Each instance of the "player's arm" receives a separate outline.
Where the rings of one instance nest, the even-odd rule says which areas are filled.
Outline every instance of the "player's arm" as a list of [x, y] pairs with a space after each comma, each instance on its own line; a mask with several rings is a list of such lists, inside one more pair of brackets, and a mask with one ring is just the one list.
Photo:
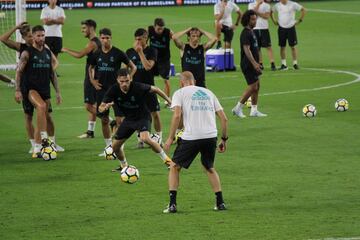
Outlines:
[[57, 69], [59, 65], [59, 61], [58, 60], [51, 50], [49, 49], [51, 53], [51, 59], [52, 67], [55, 71]]
[[148, 60], [145, 55], [143, 51], [142, 47], [138, 48], [136, 48], [136, 50], [138, 53], [143, 66], [146, 71], [150, 71], [153, 67], [155, 65], [155, 61], [153, 60]]
[[225, 3], [223, 2], [221, 2], [221, 6], [220, 9], [216, 9], [216, 5], [214, 8], [215, 8], [214, 13], [215, 11], [214, 17], [215, 15], [215, 20], [218, 22], [222, 19], [225, 11]]
[[113, 106], [114, 102], [110, 102], [108, 103], [102, 102], [99, 107], [98, 109], [100, 113], [102, 113], [106, 111], [112, 106]]
[[173, 109], [173, 114], [171, 122], [169, 134], [167, 139], [164, 145], [164, 151], [168, 152], [172, 143], [174, 138], [175, 138], [176, 131], [180, 123], [182, 114], [182, 110], [181, 106], [174, 106]]
[[137, 68], [134, 63], [130, 60], [129, 59], [129, 63], [127, 65], [128, 69], [130, 69], [130, 73], [129, 73], [131, 80], [135, 74], [137, 70]]
[[227, 132], [228, 126], [228, 119], [224, 111], [222, 110], [218, 110], [220, 111], [216, 111], [216, 115], [219, 117], [221, 125], [222, 133], [221, 137], [221, 141], [219, 145], [219, 152], [224, 152], [226, 149], [226, 142], [228, 138], [228, 130]]
[[270, 11], [263, 13], [259, 12], [260, 5], [265, 1], [262, 0], [260, 1], [258, 1], [255, 6], [254, 9], [253, 9], [258, 16], [263, 18], [265, 19], [269, 19], [270, 15], [270, 12], [272, 11]]
[[89, 78], [91, 83], [94, 87], [97, 90], [101, 90], [102, 84], [96, 79], [95, 78], [95, 66], [91, 64], [88, 69], [89, 74]]
[[22, 22], [0, 36], [0, 41], [2, 42], [8, 47], [17, 51], [20, 51], [20, 46], [21, 44], [10, 39], [11, 35], [17, 30], [22, 28], [23, 26], [27, 25], [27, 22]]
[[260, 63], [259, 65], [258, 61], [257, 63], [250, 49], [250, 45], [244, 45], [243, 48], [244, 51], [246, 56], [249, 60], [253, 66], [256, 71], [261, 73]]
[[96, 44], [92, 41], [90, 41], [86, 46], [85, 48], [79, 51], [69, 49], [69, 48], [64, 47], [60, 50], [63, 52], [67, 53], [73, 57], [77, 58], [81, 58], [92, 52], [97, 48]]
[[172, 37], [173, 40], [175, 44], [180, 50], [184, 50], [185, 45], [181, 40], [180, 38], [184, 35], [188, 33], [187, 32], [192, 28], [188, 28], [184, 30], [173, 34]]
[[278, 22], [275, 18], [274, 14], [275, 8], [273, 8], [270, 12], [270, 17], [272, 21], [275, 25], [278, 25]]
[[300, 17], [297, 21], [296, 24], [298, 24], [302, 22], [304, 18], [306, 13], [306, 10], [303, 6], [300, 11]]
[[108, 110], [110, 107], [114, 105], [114, 92], [112, 88], [111, 88], [107, 90], [100, 105], [98, 109], [100, 113], [102, 113]]
[[[61, 104], [62, 100], [61, 93], [60, 95], [60, 90], [58, 82], [57, 73], [56, 75], [55, 69], [56, 68], [52, 67], [52, 74], [51, 81], [56, 93], [56, 102], [57, 104]], [[56, 61], [57, 61], [55, 55], [53, 54], [51, 55], [52, 59], [52, 63]]]
[[237, 15], [237, 20], [236, 18], [235, 26], [238, 26], [240, 21], [242, 17], [242, 12], [240, 10], [240, 9], [236, 11]]
[[217, 40], [216, 36], [208, 32], [201, 29], [199, 29], [200, 32], [205, 35], [208, 39], [208, 40], [204, 45], [204, 47], [205, 51], [213, 47], [214, 45], [217, 41]]
[[22, 99], [21, 88], [20, 89], [21, 81], [22, 77], [26, 66], [29, 60], [29, 52], [25, 50], [21, 55], [20, 57], [16, 71], [15, 84], [15, 101], [18, 103], [20, 103]]
[[159, 88], [155, 86], [151, 86], [150, 91], [150, 92], [155, 93], [160, 96], [171, 105], [171, 99]]

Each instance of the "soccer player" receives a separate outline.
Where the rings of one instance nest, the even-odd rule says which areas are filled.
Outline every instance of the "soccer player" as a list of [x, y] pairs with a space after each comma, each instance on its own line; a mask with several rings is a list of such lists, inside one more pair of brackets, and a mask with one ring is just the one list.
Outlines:
[[269, 31], [269, 27], [268, 20], [270, 16], [271, 9], [270, 4], [269, 4], [264, 0], [256, 0], [255, 2], [249, 3], [248, 8], [249, 9], [251, 9], [255, 11], [257, 15], [257, 20], [255, 28], [253, 30], [257, 39], [259, 50], [259, 60], [261, 67], [262, 71], [264, 69], [263, 64], [263, 60], [261, 50], [261, 48], [266, 48], [267, 50], [271, 65], [271, 70], [275, 72], [276, 68], [274, 61], [273, 53], [271, 45], [271, 39]]
[[[196, 27], [193, 27], [174, 34], [173, 37], [175, 44], [180, 50], [181, 59], [182, 67], [182, 71], [190, 71], [193, 75], [195, 79], [195, 86], [206, 87], [205, 80], [205, 52], [209, 49], [214, 45], [216, 41], [216, 37], [212, 34]], [[204, 35], [209, 39], [205, 44], [200, 44], [202, 35]], [[188, 39], [188, 43], [184, 44], [180, 38], [186, 34]]]
[[[16, 51], [21, 55], [23, 51], [33, 44], [33, 38], [30, 27], [27, 22], [22, 22], [0, 36], [0, 41], [10, 48]], [[24, 112], [25, 118], [25, 126], [28, 137], [31, 144], [31, 149], [30, 147], [29, 153], [33, 153], [35, 145], [34, 133], [34, 129], [32, 121], [33, 117], [34, 107], [28, 99], [26, 90], [24, 85], [24, 81], [21, 81], [20, 89], [22, 93], [22, 104]], [[51, 103], [48, 110], [49, 113], [47, 121], [47, 129], [49, 136], [50, 140], [51, 140], [55, 143], [55, 134], [54, 136], [55, 131], [54, 124], [50, 113], [52, 112]], [[17, 42], [11, 40], [11, 35], [17, 30], [19, 30], [22, 37], [25, 43]], [[60, 146], [56, 144], [54, 145], [59, 152], [66, 151]], [[59, 62], [56, 61], [53, 66], [55, 70]]]
[[200, 87], [194, 86], [194, 76], [189, 72], [183, 72], [180, 76], [181, 88], [173, 94], [172, 103], [171, 107], [174, 111], [168, 138], [164, 146], [164, 150], [168, 151], [172, 143], [177, 128], [182, 118], [185, 128], [184, 132], [182, 135], [175, 150], [173, 157], [173, 162], [170, 166], [169, 177], [169, 191], [170, 201], [168, 207], [162, 212], [167, 213], [174, 213], [177, 211], [176, 204], [177, 191], [179, 184], [179, 176], [181, 168], [188, 169], [193, 161], [200, 152], [201, 155], [201, 161], [209, 180], [211, 186], [216, 196], [216, 204], [214, 210], [226, 210], [225, 204], [222, 195], [220, 179], [217, 172], [214, 167], [215, 153], [217, 146], [217, 138], [216, 115], [220, 118], [222, 132], [221, 141], [219, 145], [219, 152], [225, 152], [226, 148], [226, 141], [228, 140], [227, 129], [227, 118], [216, 96], [210, 90]]
[[[215, 29], [217, 40], [217, 49], [221, 48], [221, 42], [220, 38], [221, 36], [221, 32], [224, 33], [224, 41], [225, 49], [230, 49], [231, 47], [231, 42], [233, 38], [235, 28], [237, 27], [240, 21], [242, 13], [241, 13], [240, 9], [234, 2], [227, 0], [219, 0], [214, 6], [215, 25]], [[237, 14], [237, 18], [235, 24], [234, 26], [233, 24], [232, 17], [232, 13], [234, 10]]]
[[[297, 58], [297, 52], [296, 45], [298, 44], [296, 30], [296, 25], [300, 24], [303, 20], [306, 12], [304, 7], [297, 3], [292, 1], [286, 0], [281, 0], [275, 4], [272, 10], [271, 15], [272, 20], [274, 24], [278, 26], [278, 35], [280, 50], [281, 61], [281, 65], [280, 70], [288, 70], [286, 59], [286, 40], [291, 48], [293, 63], [293, 69], [298, 70], [299, 68]], [[299, 19], [295, 20], [296, 10], [301, 12]], [[278, 13], [278, 18], [277, 21], [273, 15], [273, 11]]]
[[[153, 69], [157, 60], [157, 52], [155, 48], [149, 47], [147, 43], [148, 39], [148, 33], [144, 28], [140, 28], [135, 31], [134, 35], [135, 39], [134, 43], [133, 48], [129, 48], [126, 53], [130, 60], [133, 61], [137, 68], [137, 70], [133, 78], [134, 81], [151, 85], [155, 85], [154, 82], [154, 73]], [[155, 93], [151, 93], [146, 96], [147, 98], [146, 102], [151, 114], [154, 125], [155, 133], [157, 136], [159, 144], [162, 142], [162, 129], [160, 117], [160, 106]], [[138, 139], [138, 147], [143, 148], [144, 146], [140, 136]]]
[[96, 35], [96, 27], [97, 25], [95, 21], [91, 19], [88, 19], [81, 22], [81, 31], [85, 38], [89, 39], [89, 41], [86, 46], [86, 47], [79, 51], [72, 50], [68, 48], [62, 48], [62, 52], [65, 52], [76, 58], [81, 58], [87, 56], [85, 68], [84, 91], [84, 98], [85, 108], [88, 112], [88, 128], [86, 132], [78, 137], [81, 138], [94, 138], [94, 134], [96, 122], [96, 91], [93, 85], [91, 84], [89, 76], [89, 71], [90, 61], [96, 51], [101, 48], [101, 42]]
[[[150, 47], [156, 48], [158, 53], [157, 60], [154, 67], [155, 74], [156, 76], [160, 75], [164, 80], [164, 91], [167, 96], [170, 96], [170, 84], [169, 80], [170, 66], [170, 41], [172, 38], [173, 33], [170, 29], [165, 27], [165, 21], [161, 18], [156, 18], [154, 21], [154, 25], [148, 27], [149, 41]], [[169, 106], [169, 103], [165, 103], [166, 106]]]
[[[16, 82], [15, 101], [20, 102], [23, 97], [27, 97], [36, 110], [37, 120], [37, 126], [35, 130], [35, 144], [33, 157], [39, 157], [41, 148], [41, 142], [44, 145], [49, 143], [47, 128], [47, 123], [50, 117], [49, 113], [50, 101], [50, 82], [51, 80], [56, 92], [56, 100], [57, 104], [60, 104], [62, 100], [56, 75], [54, 72], [54, 66], [56, 63], [56, 59], [49, 49], [45, 47], [45, 29], [39, 25], [32, 28], [33, 45], [28, 47], [27, 49], [22, 52], [18, 65], [16, 77]], [[27, 95], [23, 96], [20, 87], [22, 85], [21, 81], [24, 81], [24, 88]]]
[[117, 82], [109, 88], [104, 97], [102, 102], [99, 106], [99, 112], [106, 112], [112, 106], [116, 105], [123, 113], [125, 118], [114, 134], [114, 139], [112, 144], [114, 152], [115, 152], [120, 162], [120, 167], [113, 170], [120, 170], [127, 165], [127, 162], [124, 151], [122, 146], [129, 137], [136, 131], [140, 131], [140, 137], [142, 141], [149, 145], [153, 151], [157, 153], [166, 165], [170, 165], [172, 161], [166, 154], [159, 144], [150, 138], [150, 134], [151, 116], [146, 103], [148, 98], [146, 97], [150, 92], [158, 95], [171, 104], [171, 101], [163, 91], [154, 86], [133, 81], [127, 69], [119, 69], [117, 77]]
[[[112, 85], [116, 83], [117, 79], [117, 72], [121, 67], [122, 64], [125, 64], [127, 68], [130, 68], [131, 70], [130, 76], [133, 76], [136, 71], [135, 65], [129, 59], [124, 52], [112, 45], [112, 34], [111, 30], [107, 28], [104, 28], [99, 31], [101, 44], [102, 44], [101, 48], [95, 53], [91, 60], [89, 68], [89, 72], [90, 80], [92, 84], [96, 90], [96, 98], [97, 106], [99, 106], [103, 99], [106, 92]], [[103, 136], [105, 141], [105, 145], [107, 146], [111, 145], [112, 141], [111, 136], [109, 115], [109, 111], [104, 111], [100, 112], [97, 108], [98, 114], [97, 114], [101, 119]], [[115, 114], [117, 125], [120, 125], [123, 115], [117, 105], [114, 105], [113, 109]], [[103, 152], [98, 155], [103, 157], [104, 153]]]
[[61, 51], [62, 47], [62, 25], [64, 25], [66, 17], [63, 8], [57, 6], [57, 0], [48, 0], [48, 6], [44, 7], [42, 10], [40, 18], [44, 24], [45, 34], [45, 42], [46, 44], [54, 54], [56, 58]]
[[233, 114], [241, 118], [245, 118], [246, 117], [243, 112], [243, 109], [248, 98], [251, 96], [251, 106], [250, 117], [266, 117], [267, 115], [258, 111], [257, 107], [259, 90], [260, 88], [260, 81], [259, 77], [262, 73], [261, 66], [259, 63], [259, 56], [258, 45], [253, 29], [256, 26], [257, 16], [256, 12], [252, 10], [247, 10], [242, 17], [241, 22], [244, 28], [242, 32], [240, 37], [241, 57], [241, 66], [242, 72], [245, 78], [248, 85], [247, 89], [243, 93], [239, 101], [236, 106], [232, 110]]

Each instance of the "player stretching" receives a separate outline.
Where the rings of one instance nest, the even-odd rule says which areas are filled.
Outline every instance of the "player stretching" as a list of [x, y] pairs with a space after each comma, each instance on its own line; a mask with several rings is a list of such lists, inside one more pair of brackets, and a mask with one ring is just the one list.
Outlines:
[[[158, 53], [157, 58], [156, 64], [154, 68], [156, 77], [159, 74], [164, 80], [164, 91], [168, 97], [170, 94], [170, 84], [169, 80], [170, 66], [170, 41], [172, 38], [173, 32], [169, 29], [165, 27], [165, 21], [161, 18], [156, 18], [154, 21], [154, 25], [148, 27], [150, 46], [156, 49]], [[164, 104], [169, 107], [169, 103]]]
[[[151, 85], [155, 85], [154, 82], [154, 74], [153, 69], [157, 60], [157, 50], [147, 45], [148, 35], [147, 31], [142, 28], [138, 28], [134, 34], [135, 40], [133, 48], [127, 49], [126, 53], [130, 60], [133, 61], [137, 68], [137, 70], [133, 78], [134, 81]], [[160, 106], [156, 94], [151, 93], [146, 96], [147, 98], [146, 102], [149, 109], [151, 113], [152, 119], [154, 123], [154, 128], [156, 133], [155, 137], [160, 144], [162, 140], [162, 129], [160, 117]], [[138, 139], [138, 147], [141, 148], [143, 147], [143, 142]]]
[[96, 91], [94, 87], [90, 82], [89, 73], [90, 60], [93, 56], [95, 51], [101, 48], [101, 43], [99, 39], [96, 35], [96, 27], [97, 25], [95, 21], [91, 19], [88, 19], [81, 22], [81, 32], [83, 33], [84, 37], [89, 39], [89, 41], [85, 48], [79, 51], [72, 50], [67, 48], [62, 48], [62, 52], [65, 52], [76, 58], [81, 58], [87, 56], [85, 68], [84, 91], [84, 98], [85, 108], [88, 112], [88, 128], [86, 132], [78, 137], [81, 138], [94, 138], [94, 134], [96, 122]]
[[[173, 39], [176, 45], [180, 50], [181, 59], [182, 67], [182, 71], [190, 71], [193, 75], [195, 79], [195, 86], [206, 87], [205, 80], [205, 54], [206, 50], [210, 49], [215, 43], [217, 39], [214, 35], [203, 30], [195, 27], [173, 34]], [[204, 44], [200, 44], [202, 34], [208, 38], [208, 41]], [[186, 34], [189, 42], [185, 44], [179, 39]]]
[[41, 149], [41, 143], [48, 144], [47, 121], [49, 118], [48, 110], [50, 105], [50, 80], [52, 82], [56, 92], [56, 100], [57, 104], [60, 104], [62, 99], [61, 96], [56, 75], [54, 71], [54, 66], [56, 59], [49, 49], [44, 47], [45, 39], [45, 29], [39, 25], [32, 28], [33, 41], [33, 45], [29, 47], [21, 54], [17, 70], [15, 98], [17, 102], [21, 101], [23, 96], [20, 88], [22, 79], [24, 82], [25, 91], [29, 94], [26, 96], [35, 108], [37, 117], [37, 126], [35, 130], [35, 140], [34, 155], [38, 157]]
[[165, 93], [158, 88], [150, 85], [132, 81], [129, 73], [127, 69], [119, 69], [117, 77], [117, 83], [111, 86], [105, 95], [103, 101], [99, 107], [99, 112], [106, 112], [113, 105], [117, 106], [123, 113], [125, 118], [114, 135], [114, 139], [112, 145], [115, 152], [120, 162], [120, 167], [113, 171], [120, 170], [127, 165], [125, 154], [122, 146], [129, 137], [136, 131], [140, 131], [140, 136], [141, 140], [150, 146], [154, 152], [158, 154], [165, 164], [170, 165], [171, 160], [162, 149], [159, 144], [151, 139], [149, 134], [151, 122], [151, 116], [146, 103], [148, 98], [146, 96], [150, 93], [156, 94], [160, 96], [171, 104], [171, 100], [167, 97]]
[[250, 117], [266, 117], [267, 115], [260, 112], [257, 109], [258, 96], [260, 87], [260, 81], [259, 77], [262, 73], [261, 66], [259, 63], [259, 54], [257, 41], [253, 29], [256, 25], [257, 15], [255, 11], [251, 10], [247, 10], [242, 17], [241, 22], [244, 27], [240, 37], [241, 53], [241, 68], [244, 76], [248, 85], [247, 89], [243, 93], [239, 101], [236, 106], [232, 110], [233, 114], [241, 118], [247, 117], [243, 113], [243, 109], [248, 98], [251, 96], [251, 106]]
[[[30, 26], [25, 22], [23, 22], [11, 29], [7, 32], [0, 36], [0, 41], [4, 43], [8, 47], [16, 51], [21, 55], [23, 51], [33, 44], [33, 39]], [[29, 153], [33, 153], [35, 144], [34, 133], [34, 129], [32, 119], [33, 117], [34, 107], [29, 100], [27, 96], [27, 93], [24, 88], [24, 81], [21, 81], [20, 89], [22, 92], [22, 104], [25, 117], [25, 126], [29, 140], [31, 144], [31, 149], [30, 147]], [[51, 140], [55, 143], [55, 138], [54, 131], [55, 133], [54, 124], [50, 114], [49, 113], [47, 121], [47, 131]], [[22, 37], [25, 43], [17, 42], [11, 40], [11, 35], [17, 30], [19, 30]], [[57, 150], [61, 152], [65, 149], [58, 145], [55, 145]], [[52, 111], [51, 104], [50, 104], [48, 112], [51, 113]], [[57, 60], [54, 66], [55, 70], [58, 64]]]
[[[89, 70], [90, 80], [96, 90], [96, 96], [97, 106], [99, 106], [103, 99], [106, 92], [112, 85], [116, 83], [117, 75], [117, 71], [121, 68], [121, 64], [125, 64], [129, 68], [131, 69], [131, 76], [133, 76], [136, 71], [136, 67], [128, 58], [124, 52], [112, 45], [112, 35], [111, 30], [107, 28], [104, 28], [99, 31], [100, 35], [100, 40], [102, 45], [100, 50], [96, 52], [91, 60]], [[103, 136], [105, 141], [105, 145], [108, 146], [112, 144], [110, 128], [109, 111], [98, 112], [98, 115], [101, 119]], [[123, 115], [119, 108], [118, 108], [116, 104], [113, 108], [115, 114], [117, 125], [119, 126], [121, 122]], [[103, 157], [104, 153], [103, 152], [98, 155]]]

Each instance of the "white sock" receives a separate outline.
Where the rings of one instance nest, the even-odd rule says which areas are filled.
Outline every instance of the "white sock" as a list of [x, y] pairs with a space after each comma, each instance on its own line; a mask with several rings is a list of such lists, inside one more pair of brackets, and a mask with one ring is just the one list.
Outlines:
[[112, 144], [112, 139], [110, 138], [106, 139], [104, 139], [106, 146], [108, 146]]
[[293, 60], [293, 65], [297, 64], [297, 60]]
[[160, 157], [162, 160], [166, 160], [168, 157], [164, 151], [165, 150], [161, 150], [161, 152], [159, 153], [157, 153]]
[[158, 132], [155, 133], [162, 139], [162, 131]]
[[40, 133], [41, 139], [45, 139], [48, 138], [48, 135], [46, 131], [40, 131]]
[[36, 146], [35, 145], [35, 140], [33, 139], [29, 139], [30, 142], [32, 147]]
[[55, 145], [55, 136], [49, 136], [49, 138]]
[[251, 105], [251, 112], [256, 112], [257, 110], [257, 105]]
[[287, 65], [286, 60], [287, 59], [281, 59], [282, 66], [283, 65], [287, 66], [285, 65]]
[[41, 151], [42, 145], [37, 143], [35, 143], [34, 148], [34, 152], [37, 153]]
[[88, 121], [88, 131], [95, 131], [95, 129], [96, 121]]

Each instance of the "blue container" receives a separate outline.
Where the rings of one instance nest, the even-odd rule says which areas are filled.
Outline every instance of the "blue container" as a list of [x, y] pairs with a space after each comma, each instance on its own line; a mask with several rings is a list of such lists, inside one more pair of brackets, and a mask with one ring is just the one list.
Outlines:
[[234, 54], [233, 49], [222, 49], [210, 49], [206, 52], [205, 56], [206, 60], [206, 70], [209, 71], [231, 71], [236, 70], [236, 68], [234, 62]]

